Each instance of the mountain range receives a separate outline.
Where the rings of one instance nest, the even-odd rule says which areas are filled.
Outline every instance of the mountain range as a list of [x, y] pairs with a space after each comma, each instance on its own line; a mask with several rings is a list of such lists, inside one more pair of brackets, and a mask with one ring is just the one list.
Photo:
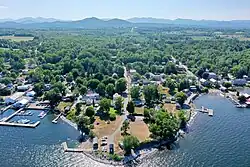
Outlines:
[[172, 20], [168, 19], [148, 18], [133, 18], [125, 20], [114, 18], [116, 19], [99, 19], [94, 17], [90, 18], [82, 19], [83, 20], [70, 21], [60, 20], [52, 18], [47, 18], [37, 17], [39, 18], [25, 17], [27, 18], [16, 19], [18, 20], [8, 19], [0, 19], [0, 28], [100, 28], [123, 27], [161, 27], [174, 26], [197, 27], [202, 27], [225, 28], [250, 28], [250, 20], [237, 20], [227, 21], [205, 20], [179, 19]]

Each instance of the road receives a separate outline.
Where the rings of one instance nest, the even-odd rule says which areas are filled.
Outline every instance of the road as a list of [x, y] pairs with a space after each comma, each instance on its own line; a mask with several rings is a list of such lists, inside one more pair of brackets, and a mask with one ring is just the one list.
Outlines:
[[126, 67], [124, 65], [124, 78], [126, 79], [127, 83], [127, 87], [126, 92], [128, 93], [126, 98], [124, 98], [124, 103], [123, 101], [124, 105], [123, 107], [124, 111], [124, 115], [122, 115], [122, 120], [120, 124], [113, 134], [111, 134], [108, 138], [108, 143], [114, 143], [114, 139], [117, 133], [120, 133], [120, 130], [123, 124], [123, 123], [126, 119], [129, 114], [129, 113], [126, 108], [127, 108], [127, 105], [130, 99], [131, 99], [130, 92], [131, 84], [131, 80], [127, 71]]

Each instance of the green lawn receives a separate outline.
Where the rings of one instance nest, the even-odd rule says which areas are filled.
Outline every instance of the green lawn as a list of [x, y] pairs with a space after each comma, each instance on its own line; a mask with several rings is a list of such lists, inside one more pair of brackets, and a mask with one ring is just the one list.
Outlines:
[[0, 36], [0, 40], [1, 39], [11, 40], [17, 42], [25, 41], [29, 41], [34, 39], [34, 37], [19, 36]]

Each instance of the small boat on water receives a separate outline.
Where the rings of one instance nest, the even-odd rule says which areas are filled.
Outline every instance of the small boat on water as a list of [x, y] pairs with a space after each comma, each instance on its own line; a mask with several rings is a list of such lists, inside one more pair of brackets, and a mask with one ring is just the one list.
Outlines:
[[30, 120], [26, 119], [20, 119], [22, 120], [18, 120], [17, 123], [19, 123], [26, 124], [30, 122]]
[[45, 112], [43, 111], [37, 116], [40, 117], [43, 115], [44, 115]]
[[48, 114], [45, 112], [39, 117], [42, 119]]

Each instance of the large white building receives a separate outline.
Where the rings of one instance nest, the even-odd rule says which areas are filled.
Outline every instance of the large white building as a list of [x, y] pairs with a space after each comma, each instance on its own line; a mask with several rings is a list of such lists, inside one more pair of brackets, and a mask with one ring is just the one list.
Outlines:
[[21, 97], [24, 93], [22, 92], [17, 92], [12, 95], [5, 98], [5, 104], [10, 105], [8, 104], [13, 104], [18, 101], [16, 100]]

